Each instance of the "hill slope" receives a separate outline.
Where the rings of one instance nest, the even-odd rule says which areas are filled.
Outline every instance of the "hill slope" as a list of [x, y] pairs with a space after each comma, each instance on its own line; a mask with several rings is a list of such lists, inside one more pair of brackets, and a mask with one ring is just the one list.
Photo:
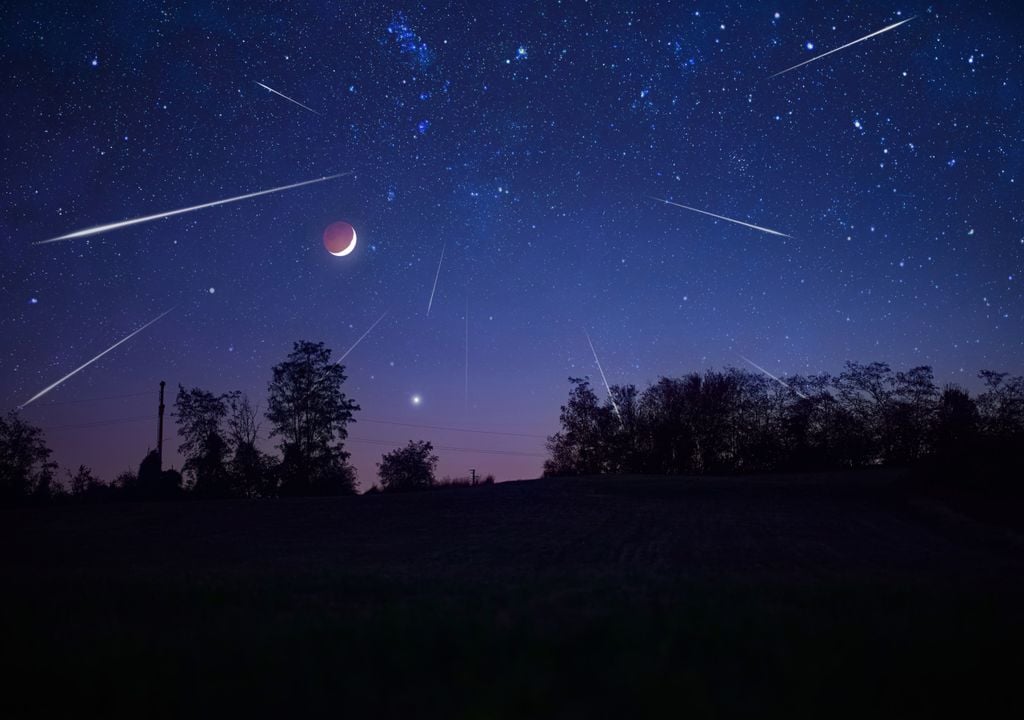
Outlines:
[[292, 500], [125, 504], [9, 510], [0, 516], [0, 567], [6, 580], [0, 629], [6, 639], [0, 670], [20, 690], [6, 698], [17, 716], [79, 703], [96, 711], [173, 715], [223, 709], [286, 713], [362, 711], [377, 716], [519, 717], [541, 712], [569, 718], [609, 712], [633, 715], [676, 709], [847, 714], [878, 710], [977, 709], [1008, 699], [1024, 636], [1021, 538], [902, 491], [889, 473], [861, 475], [695, 479], [651, 478], [546, 480], [404, 495]]

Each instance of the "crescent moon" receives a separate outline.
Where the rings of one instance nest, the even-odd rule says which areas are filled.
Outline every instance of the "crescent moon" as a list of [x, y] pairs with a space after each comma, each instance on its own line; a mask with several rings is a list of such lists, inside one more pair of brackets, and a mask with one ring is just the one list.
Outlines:
[[338, 257], [343, 257], [349, 255], [355, 249], [357, 240], [357, 233], [353, 227], [353, 232], [351, 241], [349, 245], [342, 250], [337, 252], [333, 252], [329, 251], [331, 255]]

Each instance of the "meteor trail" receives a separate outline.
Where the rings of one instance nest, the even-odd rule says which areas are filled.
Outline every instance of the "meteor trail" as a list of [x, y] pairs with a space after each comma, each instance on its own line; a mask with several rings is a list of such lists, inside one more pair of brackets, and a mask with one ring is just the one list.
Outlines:
[[737, 224], [763, 232], [782, 237], [791, 238], [791, 236], [777, 231], [751, 224], [719, 215], [660, 198], [652, 197], [652, 199], [671, 205], [677, 206], [687, 210], [706, 215], [722, 220]]
[[18, 410], [23, 409], [36, 400], [42, 397], [119, 346], [158, 321], [172, 311], [175, 308], [171, 308], [137, 329], [113, 345], [79, 367], [45, 388], [19, 406]]
[[915, 19], [916, 15], [893, 24], [846, 44], [793, 66], [770, 76], [766, 79], [771, 79], [837, 52], [876, 36], [894, 29], [903, 24]]
[[740, 354], [738, 354], [740, 358], [788, 389], [795, 393], [803, 399], [807, 400], [811, 399], [800, 391], [786, 383], [778, 377], [768, 371], [751, 360]]
[[617, 417], [620, 421], [620, 423], [623, 423], [619, 409], [615, 401], [614, 396], [611, 390], [591, 339], [588, 332], [584, 330], [585, 335], [587, 339], [593, 354], [596, 363], [607, 393]]
[[428, 318], [436, 290], [439, 275], [443, 261], [446, 244], [444, 242], [442, 249], [433, 285], [428, 304], [427, 314]]
[[311, 184], [317, 183], [351, 174], [352, 171], [347, 172], [260, 191], [189, 207], [104, 225], [96, 226], [54, 238], [33, 243], [39, 245], [87, 237], [130, 226], [198, 210], [230, 203], [259, 196], [292, 189]]
[[317, 115], [322, 117], [322, 114], [303, 104], [281, 93], [258, 81], [253, 81], [258, 85], [267, 90]]
[[[386, 310], [339, 358], [328, 366], [329, 368], [339, 364], [361, 343], [384, 318], [387, 314]], [[317, 386], [325, 378], [323, 374], [312, 383], [310, 390], [301, 398], [300, 402], [303, 401], [313, 393]]]
[[337, 364], [344, 360], [361, 342], [384, 318], [387, 314], [386, 310], [353, 344], [334, 364]]

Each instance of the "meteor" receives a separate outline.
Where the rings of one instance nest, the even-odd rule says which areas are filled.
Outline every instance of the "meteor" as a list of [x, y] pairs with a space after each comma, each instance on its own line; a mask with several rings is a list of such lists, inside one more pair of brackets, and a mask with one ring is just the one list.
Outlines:
[[624, 425], [619, 409], [615, 401], [614, 396], [611, 390], [591, 339], [588, 332], [584, 330], [585, 335], [587, 339], [591, 349], [600, 374], [607, 393], [617, 417], [620, 421], [620, 423]]
[[171, 312], [175, 308], [171, 308], [137, 329], [113, 345], [79, 367], [45, 388], [17, 407], [20, 411], [36, 400], [42, 397], [116, 348], [158, 321]]
[[322, 117], [322, 114], [303, 104], [281, 93], [258, 81], [253, 81], [258, 85], [263, 88], [315, 114]]
[[[372, 331], [384, 318], [387, 314], [386, 310], [339, 358], [328, 366], [328, 368], [340, 364]], [[322, 373], [312, 384], [309, 392], [301, 398], [300, 402], [309, 397], [315, 390], [318, 384], [326, 378]]]
[[445, 242], [442, 247], [442, 251], [440, 257], [438, 266], [428, 304], [427, 314], [428, 318], [436, 290], [437, 285], [440, 272], [443, 261], [446, 244]]
[[334, 364], [337, 364], [344, 360], [361, 342], [364, 338], [368, 336], [372, 331], [384, 318], [387, 314], [386, 310], [353, 344]]
[[771, 79], [786, 73], [832, 54], [840, 51], [871, 38], [894, 29], [905, 23], [915, 19], [916, 15], [909, 18], [893, 24], [846, 44], [793, 66], [770, 76], [766, 79]]
[[212, 207], [235, 202], [259, 196], [292, 189], [341, 177], [354, 171], [347, 172], [260, 191], [189, 207], [104, 225], [97, 226], [77, 231], [48, 240], [38, 241], [32, 244], [40, 245], [92, 236], [134, 225]]
[[811, 399], [800, 391], [786, 383], [778, 377], [768, 371], [751, 360], [740, 354], [739, 357], [769, 377], [793, 392], [803, 399], [807, 400]]
[[762, 227], [726, 217], [677, 203], [664, 199], [653, 197], [652, 199], [671, 205], [677, 206], [687, 210], [706, 215], [722, 220], [737, 224], [773, 235], [789, 238], [792, 236], [774, 230]]

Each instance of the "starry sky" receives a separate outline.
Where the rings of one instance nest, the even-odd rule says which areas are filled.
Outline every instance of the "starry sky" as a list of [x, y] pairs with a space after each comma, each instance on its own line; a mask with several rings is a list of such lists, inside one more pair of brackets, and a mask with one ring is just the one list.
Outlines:
[[[299, 339], [323, 341], [339, 355], [386, 314], [346, 359], [347, 393], [361, 405], [349, 444], [363, 489], [373, 483], [379, 454], [410, 439], [430, 439], [440, 451], [439, 475], [495, 474], [500, 480], [537, 476], [571, 376], [590, 375], [601, 386], [587, 332], [610, 382], [645, 385], [661, 376], [739, 364], [741, 353], [776, 374], [838, 372], [846, 360], [933, 365], [937, 380], [975, 387], [978, 369], [1024, 371], [1024, 205], [1024, 10], [1016, 2], [480, 2], [165, 3], [139, 2], [5, 3], [0, 11], [2, 213], [0, 217], [0, 404], [8, 411], [171, 307], [174, 311], [22, 411], [43, 429], [61, 467], [91, 466], [103, 478], [134, 466], [154, 444], [157, 382], [222, 392], [239, 388], [263, 403], [271, 369]], [[75, 240], [35, 244], [77, 230], [336, 174], [344, 177]], [[347, 258], [329, 256], [320, 240], [325, 226], [341, 219], [356, 227], [359, 245]], [[908, 23], [779, 76], [773, 74], [912, 16]], [[774, 235], [652, 200], [657, 197], [783, 233]], [[180, 465], [173, 425], [167, 423], [165, 463]]]

